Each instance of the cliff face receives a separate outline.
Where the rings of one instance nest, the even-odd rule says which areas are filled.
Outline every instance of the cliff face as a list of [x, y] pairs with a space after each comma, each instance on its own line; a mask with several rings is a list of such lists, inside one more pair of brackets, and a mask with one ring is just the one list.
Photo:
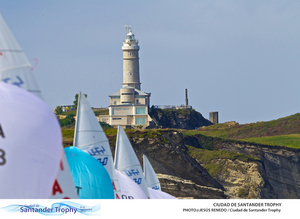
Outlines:
[[259, 172], [261, 176], [262, 180], [261, 192], [260, 198], [277, 198], [281, 199], [296, 198], [300, 198], [300, 190], [299, 186], [300, 180], [300, 155], [299, 151], [287, 148], [277, 147], [263, 146], [239, 143], [234, 144], [232, 143], [220, 143], [216, 145], [219, 150], [226, 150], [246, 154], [260, 158], [261, 162], [259, 165]]
[[[299, 187], [300, 179], [300, 151], [288, 148], [268, 146], [248, 143], [217, 140], [210, 145], [213, 149], [213, 150], [226, 151], [248, 155], [258, 158], [258, 161], [242, 162], [244, 161], [225, 159], [216, 160], [213, 162], [224, 162], [224, 167], [227, 171], [218, 174], [215, 179], [223, 185], [228, 193], [233, 197], [250, 198], [278, 198], [283, 199], [296, 198], [300, 198], [300, 191]], [[190, 143], [194, 141], [198, 143], [197, 147], [201, 147], [201, 142], [207, 142], [207, 137], [199, 135], [197, 138], [193, 137], [189, 137], [185, 139]]]

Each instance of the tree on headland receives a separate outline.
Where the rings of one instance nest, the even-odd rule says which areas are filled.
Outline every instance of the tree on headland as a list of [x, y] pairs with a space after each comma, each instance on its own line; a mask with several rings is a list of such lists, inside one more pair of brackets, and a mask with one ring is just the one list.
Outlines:
[[[75, 96], [75, 100], [73, 101], [74, 107], [75, 112], [77, 109], [78, 102], [78, 98], [79, 94], [76, 94]], [[83, 94], [85, 95], [86, 98], [87, 96], [87, 94]]]
[[61, 106], [57, 106], [55, 109], [55, 114], [58, 115], [62, 114], [63, 110], [62, 112], [62, 107]]

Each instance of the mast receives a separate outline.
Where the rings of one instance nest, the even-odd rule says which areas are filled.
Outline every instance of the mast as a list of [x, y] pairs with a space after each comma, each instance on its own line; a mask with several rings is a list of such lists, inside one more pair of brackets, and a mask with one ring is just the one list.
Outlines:
[[79, 92], [77, 102], [77, 106], [76, 117], [75, 128], [74, 133], [73, 146], [78, 146], [77, 143], [77, 132], [78, 128], [79, 114], [80, 104], [81, 92]]

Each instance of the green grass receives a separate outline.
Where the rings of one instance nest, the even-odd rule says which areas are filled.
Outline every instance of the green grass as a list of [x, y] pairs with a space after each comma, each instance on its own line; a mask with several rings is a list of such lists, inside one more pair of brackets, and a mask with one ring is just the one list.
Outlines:
[[300, 148], [300, 113], [298, 113], [293, 115], [278, 119], [266, 122], [259, 122], [241, 125], [237, 123], [233, 122], [228, 122], [209, 126], [200, 128], [196, 130], [181, 130], [181, 131], [185, 137], [194, 136], [199, 135], [199, 134], [215, 138], [227, 139], [238, 140], [273, 146], [284, 146], [294, 148]]
[[191, 136], [199, 134], [202, 134], [207, 136], [216, 137], [228, 138], [229, 135], [236, 132], [246, 126], [244, 125], [240, 125], [230, 126], [231, 123], [219, 123], [221, 124], [217, 124], [203, 127], [204, 128], [199, 128], [196, 130], [181, 130], [184, 136]]
[[213, 125], [197, 129], [199, 130], [184, 131], [183, 135], [192, 135], [197, 133], [206, 135], [207, 136], [224, 138], [231, 139], [238, 139], [253, 138], [271, 136], [285, 135], [294, 134], [300, 134], [300, 113], [298, 113], [293, 115], [278, 119], [266, 122], [259, 122], [247, 124], [240, 125], [238, 124], [234, 125], [230, 125], [230, 123], [226, 123]]
[[208, 163], [212, 160], [217, 159], [228, 159], [235, 160], [237, 159], [245, 162], [254, 161], [258, 161], [261, 159], [252, 156], [246, 155], [239, 153], [231, 152], [223, 150], [215, 150], [211, 151], [211, 150], [195, 148], [191, 146], [186, 145], [188, 149], [189, 154], [193, 157], [199, 160], [203, 163]]
[[241, 139], [248, 142], [252, 142], [260, 144], [275, 146], [284, 146], [294, 148], [300, 148], [300, 134], [292, 134], [288, 135], [272, 136], [271, 136], [255, 138], [251, 138]]
[[74, 132], [74, 128], [70, 128], [72, 129], [61, 129], [62, 131], [63, 143], [64, 147], [73, 145]]
[[[226, 151], [224, 150], [215, 150], [211, 151], [211, 150], [195, 148], [191, 146], [187, 145], [186, 146], [188, 149], [188, 154], [199, 161], [200, 164], [203, 164], [204, 168], [208, 171], [211, 176], [214, 177], [218, 174], [225, 171], [224, 165], [227, 159], [233, 160], [238, 160], [246, 162], [255, 161], [260, 161], [260, 159], [255, 157], [238, 153]], [[218, 162], [215, 161], [218, 160]]]
[[[143, 138], [147, 137], [150, 138], [155, 138], [159, 139], [162, 143], [169, 143], [164, 137], [164, 130], [156, 130], [158, 129], [152, 130], [142, 130], [128, 129], [123, 130], [125, 131], [129, 139], [132, 138], [136, 137]], [[63, 128], [62, 131], [64, 145], [71, 145], [73, 141], [74, 135], [74, 128]], [[111, 145], [115, 145], [116, 138], [117, 134], [117, 128], [106, 127], [108, 128], [103, 127], [103, 130], [111, 144]]]

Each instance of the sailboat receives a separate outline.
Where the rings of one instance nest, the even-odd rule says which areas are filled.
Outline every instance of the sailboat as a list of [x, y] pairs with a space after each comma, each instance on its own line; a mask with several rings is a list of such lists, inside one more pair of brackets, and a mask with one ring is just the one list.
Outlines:
[[129, 177], [126, 175], [116, 170], [116, 172], [120, 186], [122, 197], [122, 199], [148, 199], [147, 195], [145, 193], [142, 188]]
[[91, 156], [77, 147], [71, 146], [64, 149], [66, 153], [67, 158], [70, 168], [75, 186], [76, 186], [78, 195], [80, 199], [114, 199], [115, 197], [113, 186], [109, 175], [107, 171], [101, 163], [96, 160], [93, 156]]
[[49, 198], [54, 181], [58, 171], [62, 147], [62, 139], [60, 127], [56, 117], [49, 106], [39, 98], [27, 91], [16, 86], [2, 82], [0, 82], [0, 162], [0, 199], [5, 199], [9, 198], [18, 199], [30, 199]]
[[68, 161], [67, 162], [66, 154], [64, 149], [62, 149], [62, 154], [58, 172], [52, 189], [52, 193], [50, 197], [50, 199], [78, 199], [78, 195], [76, 191], [75, 187], [71, 173]]
[[147, 183], [147, 187], [152, 188], [152, 189], [161, 191], [161, 186], [159, 181], [153, 168], [148, 159], [146, 155], [143, 155], [143, 162], [144, 176]]
[[115, 198], [120, 199], [121, 195], [120, 188], [118, 180], [113, 163], [113, 159], [110, 147], [109, 142], [105, 134], [92, 109], [85, 96], [80, 93], [79, 94], [78, 98], [77, 115], [75, 127], [74, 140], [73, 142], [74, 146], [89, 154], [95, 158], [104, 166], [108, 173], [111, 179], [115, 193]]
[[115, 153], [115, 169], [128, 176], [138, 184], [143, 190], [149, 199], [150, 199], [150, 195], [147, 186], [147, 184], [143, 175], [143, 173], [142, 168], [138, 159], [126, 134], [124, 130], [121, 126], [118, 126], [118, 130], [117, 137]]
[[175, 199], [177, 198], [165, 192], [161, 191], [161, 186], [159, 181], [153, 168], [146, 155], [143, 155], [143, 160], [144, 176], [148, 187], [149, 193], [152, 199]]
[[[0, 13], [0, 81], [10, 84], [12, 84], [24, 89], [30, 92], [38, 97], [43, 100], [42, 93], [39, 87], [34, 74], [30, 63], [3, 18]], [[76, 192], [74, 196], [74, 191], [69, 187], [73, 183], [71, 174], [68, 168], [67, 163], [66, 157], [61, 142], [60, 143], [62, 156], [60, 162], [61, 163], [56, 180], [54, 182], [52, 194], [50, 198], [59, 198], [64, 197], [73, 198], [77, 198]], [[59, 189], [59, 191], [64, 191], [63, 194], [59, 192], [55, 189]], [[62, 167], [66, 167], [65, 169], [61, 169]]]
[[16, 40], [14, 36], [5, 22], [3, 18], [0, 13], [0, 81], [16, 85], [20, 87], [33, 93], [42, 99], [42, 95], [37, 83], [33, 72], [32, 67], [26, 56]]

